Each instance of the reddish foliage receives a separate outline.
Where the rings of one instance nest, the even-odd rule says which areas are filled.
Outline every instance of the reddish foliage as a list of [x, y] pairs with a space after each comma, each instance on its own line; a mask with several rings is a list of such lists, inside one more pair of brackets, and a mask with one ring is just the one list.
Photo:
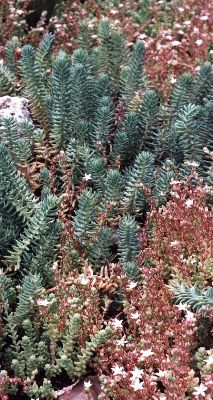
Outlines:
[[213, 273], [212, 263], [213, 255], [213, 249], [211, 244], [213, 235], [213, 215], [206, 202], [206, 197], [210, 188], [201, 186], [193, 186], [191, 183], [191, 177], [186, 181], [174, 181], [172, 185], [171, 200], [164, 206], [160, 209], [154, 208], [149, 217], [147, 223], [147, 228], [154, 231], [153, 237], [147, 248], [142, 251], [141, 258], [144, 263], [152, 263], [155, 265], [161, 265], [161, 270], [164, 278], [169, 279], [173, 277], [181, 281], [184, 280], [190, 284], [199, 283], [202, 288], [212, 283]]

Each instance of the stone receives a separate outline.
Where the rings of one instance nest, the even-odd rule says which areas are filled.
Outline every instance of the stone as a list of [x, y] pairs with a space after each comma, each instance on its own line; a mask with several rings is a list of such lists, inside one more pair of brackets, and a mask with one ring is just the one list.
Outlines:
[[14, 117], [17, 121], [18, 123], [24, 120], [25, 119], [31, 119], [30, 114], [28, 107], [28, 102], [27, 98], [15, 96], [17, 97], [6, 96], [2, 96], [4, 97], [0, 97], [0, 120], [6, 117]]
[[[58, 392], [59, 398], [58, 396], [58, 400], [97, 400], [99, 395], [100, 393], [101, 395], [101, 389], [100, 382], [97, 376], [87, 376], [85, 379], [80, 381], [73, 385], [67, 387]], [[84, 382], [88, 382], [89, 380], [91, 383], [91, 387], [88, 392], [86, 392], [84, 386]]]

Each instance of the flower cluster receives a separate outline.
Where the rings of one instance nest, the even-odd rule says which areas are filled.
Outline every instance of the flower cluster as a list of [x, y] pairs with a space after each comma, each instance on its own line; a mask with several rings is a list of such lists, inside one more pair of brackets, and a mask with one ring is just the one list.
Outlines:
[[191, 284], [197, 283], [202, 287], [208, 286], [212, 279], [212, 269], [213, 249], [211, 243], [213, 232], [213, 215], [207, 203], [207, 197], [211, 187], [200, 185], [194, 186], [190, 176], [186, 181], [172, 181], [171, 188], [171, 199], [167, 204], [159, 209], [154, 208], [150, 214], [147, 221], [147, 229], [154, 231], [153, 239], [150, 240], [149, 246], [142, 251], [141, 258], [146, 265], [156, 265], [160, 266], [163, 277], [168, 280], [174, 278], [182, 282], [183, 280]]
[[[115, 400], [122, 400], [126, 398], [133, 400], [144, 399], [165, 399], [170, 400], [184, 398], [198, 399], [203, 392], [210, 400], [212, 393], [211, 382], [207, 383], [208, 376], [204, 374], [201, 381], [195, 375], [192, 365], [192, 353], [197, 344], [196, 329], [198, 316], [192, 313], [187, 309], [181, 309], [173, 304], [169, 290], [160, 275], [160, 268], [143, 268], [143, 284], [139, 284], [133, 288], [126, 278], [121, 274], [120, 279], [122, 287], [124, 300], [123, 321], [119, 318], [112, 319], [112, 326], [114, 330], [114, 337], [100, 351], [100, 359], [97, 367], [99, 371], [103, 389], [103, 399], [109, 399], [111, 395]], [[211, 363], [211, 357], [208, 362]]]
[[80, 32], [79, 27], [82, 22], [87, 23], [90, 34], [89, 43], [90, 47], [97, 45], [97, 27], [101, 18], [106, 17], [110, 20], [115, 29], [120, 28], [124, 30], [128, 39], [128, 46], [132, 46], [137, 38], [144, 40], [146, 47], [146, 65], [150, 67], [148, 73], [151, 82], [166, 94], [174, 84], [178, 76], [186, 71], [196, 72], [197, 68], [207, 59], [212, 59], [212, 50], [211, 45], [213, 38], [212, 28], [213, 20], [213, 5], [211, 0], [191, 0], [186, 2], [182, 0], [173, 0], [169, 2], [148, 0], [144, 2], [139, 1], [111, 1], [97, 2], [93, 0], [89, 0], [83, 3], [79, 0], [62, 2], [59, 7], [55, 9], [54, 15], [48, 20], [46, 10], [42, 13], [35, 27], [27, 26], [26, 18], [29, 13], [29, 0], [7, 0], [1, 12], [2, 26], [1, 38], [2, 45], [15, 33], [23, 42], [30, 41], [37, 45], [42, 37], [49, 29], [55, 33], [55, 39], [54, 46], [56, 50], [63, 44], [65, 50], [72, 51], [78, 45]]
[[152, 21], [156, 33], [154, 37], [143, 37], [145, 41], [147, 49], [147, 65], [152, 65], [149, 71], [150, 80], [160, 88], [168, 89], [172, 87], [175, 82], [177, 77], [185, 71], [194, 73], [202, 62], [207, 59], [212, 57], [212, 50], [211, 45], [213, 38], [212, 26], [213, 22], [213, 3], [208, 0], [191, 0], [187, 1], [179, 0], [173, 0], [167, 5], [163, 1], [153, 2], [152, 11], [154, 16]]

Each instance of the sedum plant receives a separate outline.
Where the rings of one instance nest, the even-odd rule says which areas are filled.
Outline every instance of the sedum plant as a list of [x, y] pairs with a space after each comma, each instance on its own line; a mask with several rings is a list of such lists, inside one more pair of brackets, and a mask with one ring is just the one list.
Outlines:
[[[37, 50], [31, 45], [22, 46], [21, 57], [14, 66], [11, 62], [2, 70], [14, 74], [16, 82], [14, 86], [9, 74], [4, 76], [2, 94], [16, 92], [18, 86], [28, 99], [32, 119], [17, 123], [13, 117], [1, 120], [2, 142], [0, 146], [0, 172], [1, 206], [0, 210], [1, 292], [1, 321], [2, 329], [1, 348], [3, 393], [27, 395], [31, 399], [42, 398], [52, 399], [56, 394], [55, 379], [60, 379], [64, 373], [69, 383], [87, 373], [88, 367], [94, 367], [94, 354], [113, 334], [112, 323], [104, 322], [104, 316], [112, 300], [117, 306], [122, 303], [123, 293], [116, 275], [116, 264], [120, 265], [125, 276], [132, 280], [133, 285], [141, 281], [141, 226], [151, 208], [150, 204], [155, 203], [155, 213], [163, 209], [170, 197], [171, 180], [187, 178], [194, 166], [206, 184], [212, 181], [211, 158], [213, 119], [212, 115], [213, 97], [212, 71], [209, 63], [204, 64], [195, 78], [188, 75], [180, 78], [168, 102], [162, 103], [157, 94], [149, 88], [144, 70], [144, 44], [140, 41], [136, 42], [132, 51], [128, 49], [121, 33], [113, 30], [108, 21], [102, 20], [99, 30], [99, 46], [89, 51], [81, 47], [69, 55], [62, 50], [56, 55], [52, 55], [53, 34], [47, 34]], [[184, 269], [180, 271], [169, 262], [162, 274], [163, 278], [168, 273], [185, 279], [197, 279], [196, 271], [192, 267], [192, 278]], [[196, 220], [192, 212], [192, 223], [202, 225], [202, 215], [206, 216], [207, 211], [199, 208], [203, 203], [203, 198], [198, 196], [197, 207], [200, 219]], [[187, 189], [191, 197], [197, 191], [196, 174], [189, 178]], [[205, 284], [209, 273], [209, 260], [204, 260], [205, 268], [200, 280]], [[148, 264], [158, 262], [158, 248], [153, 259], [142, 260]], [[182, 198], [190, 208], [192, 197]]]

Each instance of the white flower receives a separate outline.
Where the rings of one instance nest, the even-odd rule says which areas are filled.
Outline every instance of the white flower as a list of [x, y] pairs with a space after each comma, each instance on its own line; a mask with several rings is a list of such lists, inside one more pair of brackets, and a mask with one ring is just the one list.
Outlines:
[[136, 320], [139, 319], [140, 315], [140, 314], [137, 310], [135, 313], [131, 313], [131, 318]]
[[58, 269], [58, 263], [56, 260], [53, 264], [52, 268], [53, 270], [54, 271]]
[[193, 205], [193, 200], [191, 199], [187, 199], [185, 202], [186, 207], [189, 208]]
[[205, 16], [201, 16], [200, 19], [200, 20], [204, 21], [208, 20], [208, 16], [204, 15]]
[[136, 286], [137, 288], [137, 283], [135, 282], [131, 282], [127, 287], [129, 290], [134, 289]]
[[46, 299], [38, 299], [37, 301], [37, 305], [38, 305], [42, 306], [47, 307], [51, 302]]
[[205, 390], [206, 392], [207, 388], [202, 382], [200, 385], [194, 388], [196, 390], [192, 393], [196, 396], [201, 396], [205, 397], [206, 396], [205, 394]]
[[171, 185], [176, 185], [180, 183], [180, 181], [172, 179], [170, 182]]
[[199, 46], [201, 46], [203, 42], [203, 40], [201, 39], [197, 39], [195, 43]]
[[86, 381], [84, 381], [84, 387], [85, 391], [87, 391], [91, 388], [92, 384], [90, 380]]
[[188, 166], [194, 167], [198, 167], [199, 165], [200, 164], [194, 161], [186, 161], [184, 164]]
[[113, 373], [113, 375], [118, 376], [116, 375], [120, 375], [122, 376], [126, 375], [126, 371], [125, 373], [123, 366], [119, 366], [117, 363], [115, 366], [111, 368]]
[[143, 382], [138, 381], [140, 380], [136, 380], [129, 386], [133, 387], [134, 391], [142, 390], [144, 385]]
[[160, 378], [165, 377], [167, 377], [169, 375], [169, 371], [165, 370], [160, 370], [156, 373], [154, 374]]
[[142, 33], [140, 34], [139, 34], [137, 38], [142, 40], [146, 38], [148, 36], [146, 34]]
[[176, 306], [179, 310], [180, 311], [188, 311], [188, 308], [189, 306], [185, 304], [179, 303], [181, 304], [176, 305]]
[[188, 26], [192, 23], [191, 22], [190, 20], [186, 20], [184, 23], [184, 25]]
[[180, 13], [184, 12], [184, 8], [183, 7], [179, 7], [178, 10]]
[[138, 380], [142, 378], [142, 375], [144, 371], [143, 370], [136, 367], [135, 366], [134, 370], [130, 371], [132, 375], [131, 380]]
[[172, 241], [170, 244], [171, 248], [172, 247], [179, 245], [179, 241], [175, 240], [176, 241]]
[[205, 361], [207, 366], [209, 366], [213, 365], [213, 355], [209, 355], [209, 357], [205, 360], [203, 361]]
[[187, 321], [195, 321], [196, 319], [193, 312], [192, 312], [188, 310], [186, 312], [186, 316], [185, 317]]
[[179, 46], [180, 44], [180, 42], [176, 40], [174, 41], [172, 41], [172, 46], [175, 47]]
[[118, 13], [119, 12], [115, 9], [111, 9], [110, 12], [113, 16], [114, 15]]
[[91, 174], [86, 174], [86, 172], [83, 178], [84, 181], [87, 181], [91, 179]]
[[112, 319], [112, 324], [113, 328], [118, 329], [122, 329], [123, 327], [123, 322], [120, 320], [116, 318], [113, 320]]
[[81, 275], [79, 278], [80, 283], [85, 286], [88, 285], [89, 281], [88, 277], [85, 275]]
[[123, 346], [121, 347], [125, 346], [126, 343], [128, 343], [127, 339], [126, 341], [124, 336], [123, 338], [122, 336], [122, 338], [116, 341], [116, 342], [118, 346]]
[[173, 75], [170, 79], [170, 82], [173, 84], [177, 83], [176, 82], [176, 78], [173, 77]]
[[148, 350], [141, 350], [141, 356], [139, 360], [142, 361], [143, 361], [147, 358], [155, 354], [154, 353], [151, 349], [146, 349]]
[[16, 14], [19, 15], [23, 15], [24, 11], [19, 9], [20, 10], [16, 10]]

